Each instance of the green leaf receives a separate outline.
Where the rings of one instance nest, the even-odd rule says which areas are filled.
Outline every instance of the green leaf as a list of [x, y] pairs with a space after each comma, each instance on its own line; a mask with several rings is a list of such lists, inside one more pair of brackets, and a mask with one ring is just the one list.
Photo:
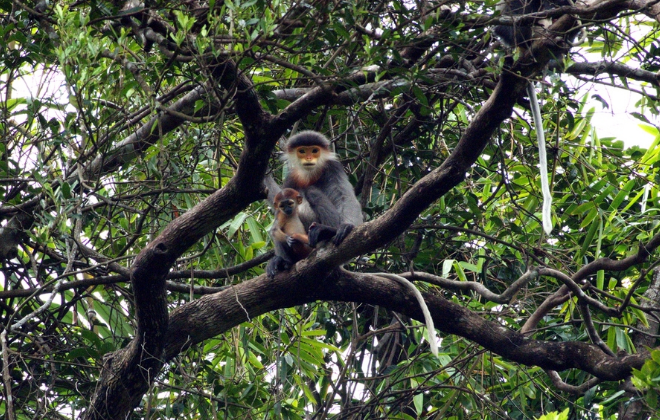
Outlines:
[[234, 218], [229, 226], [229, 228], [227, 234], [227, 239], [232, 239], [238, 230], [243, 224], [245, 220], [248, 216], [248, 214], [244, 212], [240, 212]]
[[462, 282], [468, 281], [468, 280], [463, 269], [459, 263], [457, 261], [454, 265], [455, 270], [456, 268], [456, 273], [460, 281], [464, 281]]
[[538, 420], [568, 420], [568, 417], [570, 412], [569, 408], [566, 408], [565, 410], [560, 413], [556, 411], [550, 412], [545, 414], [540, 417], [538, 417]]
[[252, 366], [253, 366], [259, 369], [263, 369], [264, 367], [257, 357], [257, 356], [254, 352], [250, 352], [246, 355], [248, 356], [248, 360]]
[[448, 277], [449, 274], [455, 262], [455, 260], [451, 259], [447, 259], [443, 261], [442, 266], [442, 277]]
[[60, 188], [61, 192], [64, 199], [70, 199], [72, 198], [71, 191], [71, 187], [67, 182], [63, 181], [62, 182]]
[[636, 180], [633, 179], [628, 181], [615, 197], [612, 202], [610, 206], [610, 211], [618, 208], [625, 198], [630, 192], [632, 188], [636, 183]]
[[246, 220], [246, 222], [254, 243], [265, 243], [264, 239], [261, 233], [265, 230], [255, 219], [255, 218], [250, 216]]
[[599, 227], [602, 222], [600, 218], [592, 221], [591, 225], [585, 237], [580, 250], [577, 255], [576, 259], [581, 262], [585, 255], [587, 250], [591, 245], [594, 237]]
[[424, 403], [423, 405], [424, 399], [424, 394], [422, 393], [418, 393], [414, 395], [413, 400], [413, 404], [414, 404], [417, 415], [419, 416], [423, 413], [424, 409]]
[[301, 379], [299, 375], [294, 375], [294, 380], [299, 388], [302, 389], [305, 396], [309, 401], [312, 404], [317, 404], [317, 401], [312, 392], [305, 382]]
[[604, 280], [605, 272], [604, 270], [600, 270], [597, 272], [596, 285], [597, 283], [597, 288], [601, 290], [605, 290], [604, 287]]
[[457, 263], [463, 268], [463, 269], [471, 271], [476, 273], [480, 273], [482, 271], [474, 264], [469, 263], [467, 262], [461, 261]]

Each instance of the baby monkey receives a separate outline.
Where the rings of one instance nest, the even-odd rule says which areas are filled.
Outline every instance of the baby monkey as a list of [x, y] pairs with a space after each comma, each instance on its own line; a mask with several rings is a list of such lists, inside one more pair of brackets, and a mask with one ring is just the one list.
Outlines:
[[300, 219], [298, 210], [303, 201], [303, 197], [295, 190], [291, 188], [285, 188], [276, 195], [274, 199], [275, 215], [275, 220], [270, 232], [271, 237], [274, 243], [275, 255], [269, 262], [266, 269], [268, 276], [272, 278], [280, 271], [287, 271], [297, 262], [305, 258], [311, 253], [312, 249], [309, 245], [309, 241], [308, 236], [303, 224]]
[[[275, 255], [268, 263], [266, 271], [269, 278], [273, 278], [279, 271], [287, 271], [297, 262], [307, 257], [313, 249], [309, 246], [309, 238], [299, 214], [299, 207], [303, 202], [303, 198], [296, 189], [284, 188], [274, 197], [275, 219], [270, 234], [274, 243]], [[388, 273], [375, 273], [375, 274], [395, 281], [402, 285], [413, 293], [419, 304], [423, 313], [428, 330], [431, 352], [436, 356], [438, 355], [437, 342], [433, 320], [427, 305], [418, 289], [408, 280], [400, 276]], [[310, 225], [310, 229], [319, 228], [318, 241], [327, 241], [334, 238], [338, 229], [330, 226], [320, 225], [314, 222]]]

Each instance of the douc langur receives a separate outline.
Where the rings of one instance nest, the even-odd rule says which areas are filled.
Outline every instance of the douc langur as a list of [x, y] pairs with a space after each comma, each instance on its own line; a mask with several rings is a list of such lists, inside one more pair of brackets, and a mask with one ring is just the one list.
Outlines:
[[274, 243], [275, 255], [269, 262], [266, 270], [269, 277], [273, 277], [280, 271], [285, 271], [291, 268], [292, 265], [305, 258], [311, 253], [312, 249], [309, 245], [309, 240], [305, 229], [300, 219], [298, 210], [303, 200], [302, 196], [296, 190], [289, 188], [285, 188], [276, 195], [274, 199], [275, 215], [275, 220], [270, 231], [270, 235]]
[[[527, 86], [527, 91], [530, 102], [530, 106], [537, 134], [537, 140], [539, 151], [539, 161], [542, 193], [543, 197], [542, 214], [542, 225], [546, 234], [550, 234], [552, 229], [551, 207], [552, 201], [548, 180], [546, 146], [542, 119], [537, 96], [533, 83], [530, 81]], [[515, 26], [499, 25], [494, 28], [494, 32], [506, 46], [513, 48], [517, 47], [528, 48], [530, 44], [543, 28], [549, 26], [552, 22], [546, 19], [539, 20], [529, 25], [521, 26]], [[573, 5], [573, 1], [569, 0], [504, 0], [497, 6], [503, 15], [517, 16], [549, 10], [560, 7]]]
[[323, 134], [313, 131], [302, 131], [289, 139], [286, 145], [286, 159], [289, 171], [282, 187], [296, 189], [304, 198], [303, 204], [298, 208], [298, 213], [303, 225], [308, 232], [310, 245], [314, 247], [319, 241], [331, 237], [335, 245], [339, 245], [351, 231], [353, 227], [363, 222], [361, 207], [342, 165], [330, 149], [330, 142]]
[[[321, 241], [332, 239], [335, 245], [339, 245], [355, 226], [363, 222], [361, 207], [341, 163], [337, 161], [335, 154], [330, 151], [330, 141], [323, 135], [315, 131], [303, 131], [290, 138], [286, 144], [286, 159], [289, 171], [284, 182], [284, 190], [295, 189], [305, 198], [297, 208], [297, 214], [308, 233], [309, 245], [314, 246]], [[377, 275], [396, 281], [411, 291], [416, 297], [424, 315], [430, 338], [431, 351], [437, 356], [437, 343], [433, 321], [427, 306], [419, 290], [405, 278], [390, 273], [377, 273]], [[279, 269], [274, 263], [273, 268], [274, 275]], [[278, 252], [276, 247], [276, 257]]]

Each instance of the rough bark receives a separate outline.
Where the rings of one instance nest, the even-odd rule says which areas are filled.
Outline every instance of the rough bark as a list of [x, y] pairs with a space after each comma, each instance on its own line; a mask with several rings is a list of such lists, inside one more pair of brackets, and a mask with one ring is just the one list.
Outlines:
[[131, 282], [133, 287], [135, 310], [138, 326], [135, 337], [127, 347], [111, 355], [104, 362], [102, 373], [89, 409], [84, 414], [84, 419], [123, 419], [137, 405], [163, 365], [162, 355], [168, 322], [165, 280], [171, 266], [190, 246], [252, 202], [265, 197], [262, 185], [254, 182], [255, 177], [263, 177], [266, 172], [268, 157], [281, 133], [263, 131], [269, 124], [269, 117], [262, 109], [248, 79], [239, 74], [231, 61], [225, 61], [218, 64], [217, 72], [223, 87], [229, 91], [235, 91], [236, 110], [245, 128], [246, 138], [240, 166], [235, 176], [227, 185], [169, 224], [159, 236], [140, 252], [131, 269]]
[[[342, 272], [318, 282], [318, 274], [304, 275], [295, 270], [288, 275], [283, 275], [271, 280], [264, 276], [236, 285], [229, 289], [213, 295], [208, 295], [180, 307], [172, 313], [166, 337], [164, 359], [169, 360], [188, 347], [227, 331], [245, 321], [269, 311], [319, 300], [333, 300], [374, 304], [406, 315], [423, 322], [424, 318], [414, 295], [395, 282], [373, 275]], [[640, 368], [647, 356], [643, 353], [621, 357], [609, 356], [595, 345], [581, 342], [554, 342], [530, 339], [521, 334], [434, 294], [423, 294], [438, 329], [446, 333], [460, 335], [514, 362], [559, 371], [575, 368], [588, 372], [603, 380], [621, 380], [628, 376], [632, 368]]]

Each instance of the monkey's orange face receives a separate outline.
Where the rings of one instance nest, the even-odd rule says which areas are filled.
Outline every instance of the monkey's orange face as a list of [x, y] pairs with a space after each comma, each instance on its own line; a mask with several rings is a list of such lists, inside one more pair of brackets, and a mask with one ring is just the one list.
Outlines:
[[296, 155], [301, 165], [305, 168], [312, 168], [316, 166], [321, 155], [321, 148], [317, 146], [301, 146], [296, 148]]

